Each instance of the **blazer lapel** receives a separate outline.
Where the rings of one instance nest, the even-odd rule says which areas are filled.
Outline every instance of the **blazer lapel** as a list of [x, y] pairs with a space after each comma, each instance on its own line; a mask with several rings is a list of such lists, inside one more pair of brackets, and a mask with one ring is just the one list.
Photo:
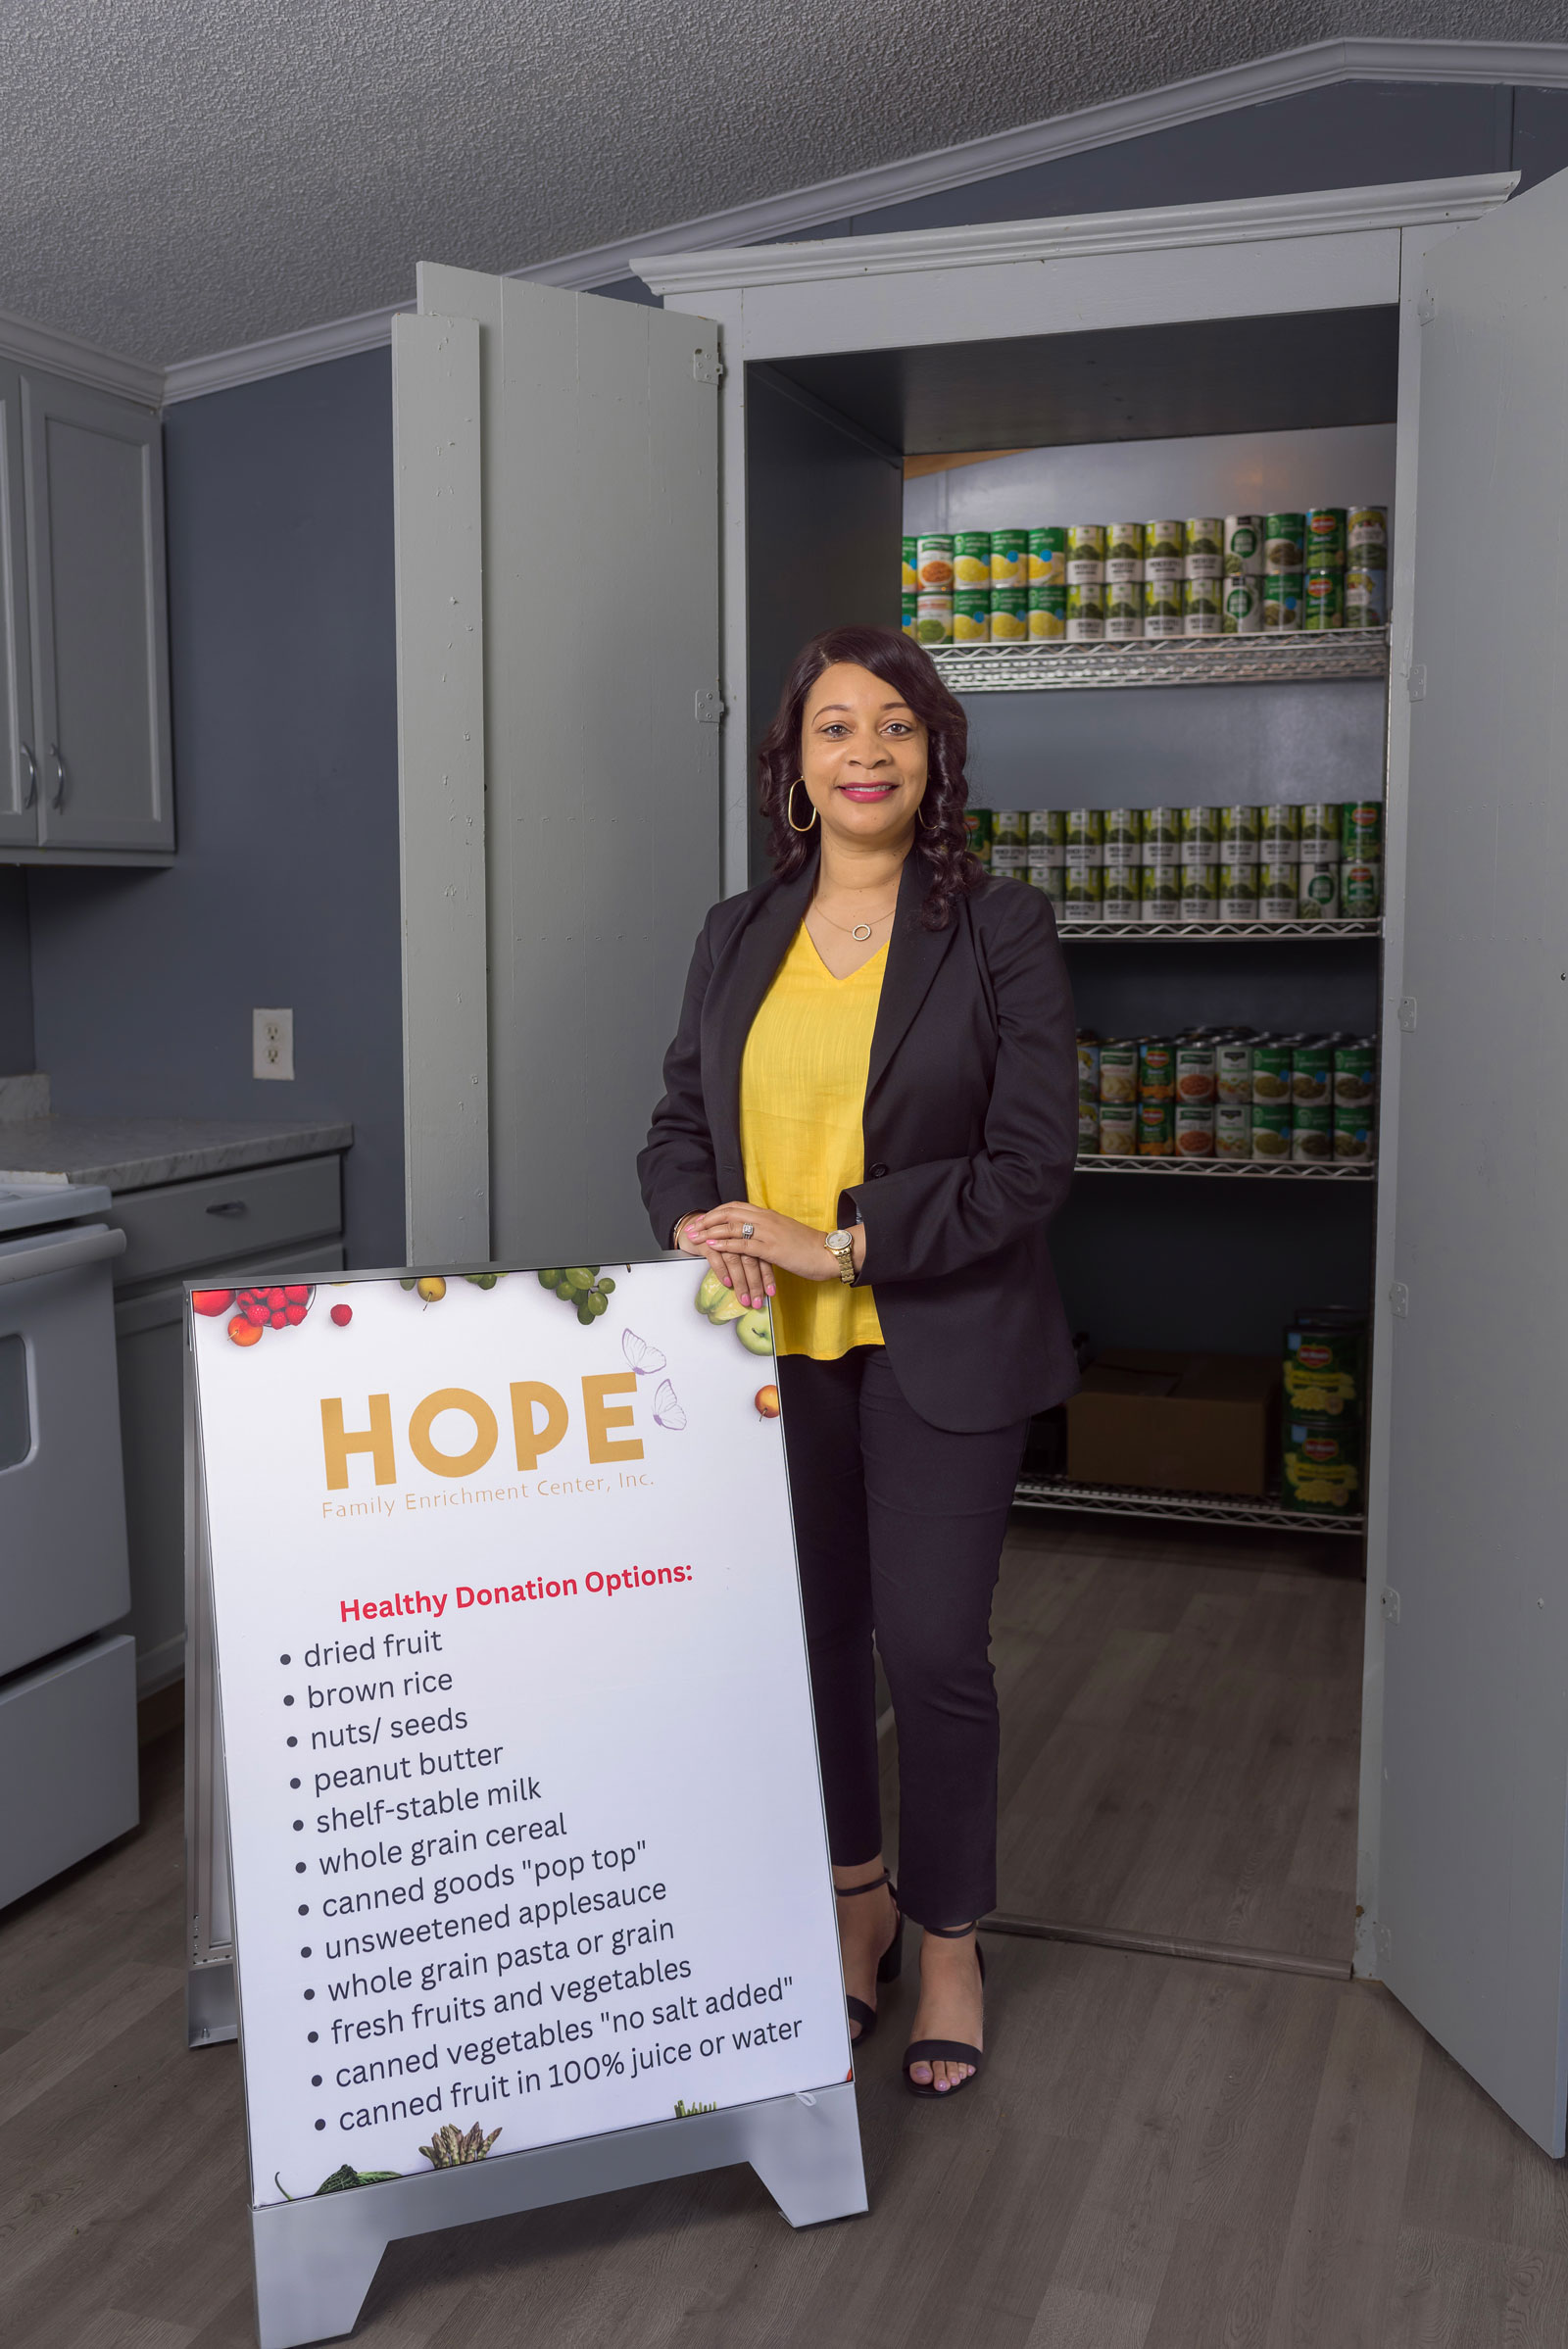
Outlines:
[[794, 879], [777, 884], [760, 897], [754, 913], [739, 927], [714, 970], [708, 989], [703, 1021], [702, 1065], [704, 1099], [718, 1167], [742, 1168], [739, 1109], [741, 1060], [753, 1022], [808, 905], [816, 880], [817, 860], [814, 856]]
[[912, 851], [904, 866], [869, 1060], [865, 1100], [869, 1100], [918, 1011], [958, 927], [956, 917], [942, 931], [930, 931], [921, 926], [920, 911], [928, 883], [918, 854]]

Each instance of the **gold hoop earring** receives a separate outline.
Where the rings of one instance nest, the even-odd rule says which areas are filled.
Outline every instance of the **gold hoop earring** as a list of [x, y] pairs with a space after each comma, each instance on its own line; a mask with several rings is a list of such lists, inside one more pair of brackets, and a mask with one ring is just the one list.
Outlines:
[[923, 815], [923, 800], [917, 807], [917, 818], [920, 828], [931, 830], [939, 828], [927, 822]]
[[790, 785], [786, 803], [786, 812], [791, 828], [798, 833], [808, 833], [817, 821], [817, 809], [813, 804], [809, 821], [804, 825], [797, 823], [793, 814], [793, 794], [796, 787], [804, 782], [804, 776], [798, 776]]

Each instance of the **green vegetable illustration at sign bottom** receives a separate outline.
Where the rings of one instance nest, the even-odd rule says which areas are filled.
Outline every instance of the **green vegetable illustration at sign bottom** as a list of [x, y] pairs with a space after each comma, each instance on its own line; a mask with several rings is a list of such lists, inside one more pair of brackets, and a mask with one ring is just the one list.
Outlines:
[[674, 2107], [674, 2118], [690, 2118], [718, 2110], [717, 2103], [696, 2103], [688, 2105], [682, 2100], [677, 2100]]
[[[315, 2194], [319, 2196], [382, 2182], [390, 2182], [404, 2174], [388, 2171], [364, 2172], [354, 2169], [351, 2165], [346, 2164], [324, 2179]], [[284, 2199], [291, 2202], [299, 2198], [291, 2196], [282, 2186], [280, 2178], [274, 2172], [274, 2181]]]
[[744, 1307], [733, 1293], [710, 1268], [704, 1275], [695, 1298], [696, 1308], [715, 1327], [733, 1325], [737, 1337], [745, 1349], [756, 1355], [771, 1355], [773, 1347], [769, 1316], [765, 1310]]
[[484, 2159], [502, 2131], [500, 2127], [486, 2135], [476, 2123], [467, 2132], [462, 2132], [450, 2122], [436, 2131], [430, 2144], [418, 2148], [420, 2152], [437, 2170], [465, 2165]]
[[613, 1279], [600, 1277], [600, 1267], [596, 1265], [539, 1270], [537, 1277], [541, 1287], [556, 1294], [561, 1300], [574, 1306], [580, 1325], [588, 1327], [608, 1310], [608, 1301], [615, 1287]]

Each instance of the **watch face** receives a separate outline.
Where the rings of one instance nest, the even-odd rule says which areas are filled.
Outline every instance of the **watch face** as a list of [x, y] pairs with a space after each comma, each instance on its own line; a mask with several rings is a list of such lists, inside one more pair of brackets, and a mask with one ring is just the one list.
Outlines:
[[843, 1230], [837, 1230], [827, 1236], [825, 1243], [826, 1247], [836, 1251], [852, 1245], [851, 1236]]

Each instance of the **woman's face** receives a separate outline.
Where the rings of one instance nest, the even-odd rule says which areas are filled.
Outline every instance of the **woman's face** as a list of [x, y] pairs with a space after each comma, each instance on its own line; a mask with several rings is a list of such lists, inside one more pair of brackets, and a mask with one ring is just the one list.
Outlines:
[[845, 662], [829, 665], [811, 688], [803, 713], [801, 773], [825, 834], [863, 846], [892, 845], [912, 827], [927, 781], [928, 731], [891, 685], [859, 665]]

